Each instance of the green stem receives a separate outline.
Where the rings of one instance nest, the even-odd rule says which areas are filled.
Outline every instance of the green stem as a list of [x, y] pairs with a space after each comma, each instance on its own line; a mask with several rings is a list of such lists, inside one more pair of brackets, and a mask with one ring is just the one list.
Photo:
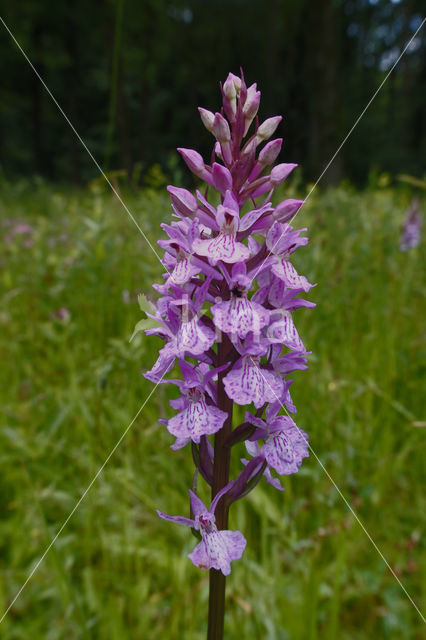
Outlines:
[[[223, 380], [224, 373], [220, 373], [218, 377], [218, 407], [229, 415], [222, 428], [215, 436], [214, 459], [212, 494], [212, 499], [229, 481], [229, 470], [231, 449], [225, 443], [232, 431], [232, 422], [233, 402], [228, 397], [224, 389]], [[224, 627], [226, 578], [219, 570], [211, 569], [209, 585], [209, 611], [207, 640], [222, 640]], [[228, 504], [225, 496], [219, 501], [215, 513], [217, 529], [227, 529], [228, 523]], [[233, 348], [228, 337], [224, 334], [218, 348], [218, 366], [226, 363]]]

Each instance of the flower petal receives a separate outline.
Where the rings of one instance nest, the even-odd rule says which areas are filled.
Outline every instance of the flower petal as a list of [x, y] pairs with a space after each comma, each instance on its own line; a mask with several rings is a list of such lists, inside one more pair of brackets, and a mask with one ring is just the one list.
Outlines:
[[222, 331], [229, 334], [238, 335], [241, 339], [245, 338], [248, 333], [252, 332], [258, 335], [263, 327], [266, 326], [269, 320], [269, 311], [259, 304], [248, 300], [246, 296], [240, 297], [232, 296], [231, 300], [218, 303], [211, 307], [214, 324]]
[[272, 272], [285, 283], [288, 288], [293, 289], [303, 289], [305, 292], [315, 285], [310, 284], [304, 276], [300, 276], [289, 260], [281, 259], [276, 262], [272, 267]]
[[264, 476], [267, 483], [271, 485], [276, 489], [280, 491], [284, 491], [284, 486], [283, 488], [278, 478], [275, 478], [272, 474], [269, 467], [267, 466], [264, 472]]
[[219, 259], [226, 263], [234, 263], [240, 261], [247, 260], [250, 256], [250, 251], [244, 244], [237, 242], [234, 235], [230, 234], [219, 233], [215, 238], [209, 239], [198, 239], [194, 240], [193, 247], [194, 252], [202, 256], [208, 257], [214, 265]]
[[159, 356], [156, 362], [150, 371], [144, 373], [144, 377], [153, 382], [158, 382], [172, 366], [175, 359], [175, 355], [174, 353], [173, 346], [171, 343], [167, 343], [159, 352]]
[[197, 568], [208, 569], [213, 568], [217, 570], [221, 570], [224, 575], [229, 575], [231, 571], [230, 562], [241, 557], [247, 542], [241, 532], [237, 531], [219, 531], [215, 529], [204, 535], [202, 541], [197, 545], [192, 553], [188, 556]]
[[210, 559], [207, 552], [206, 546], [204, 540], [201, 540], [194, 549], [188, 556], [192, 561], [194, 565], [198, 568], [208, 570], [211, 568]]
[[169, 432], [179, 438], [186, 438], [190, 437], [194, 442], [198, 443], [202, 435], [214, 434], [221, 429], [228, 414], [216, 407], [207, 405], [204, 398], [198, 402], [190, 402], [186, 408], [168, 421], [167, 428]]
[[193, 319], [187, 322], [183, 322], [178, 332], [176, 339], [176, 355], [183, 356], [186, 351], [196, 355], [203, 353], [208, 350], [215, 340], [215, 332], [207, 326], [201, 324], [195, 316]]
[[308, 437], [306, 433], [300, 429], [293, 423], [288, 424], [280, 431], [278, 431], [269, 436], [262, 448], [262, 452], [268, 464], [280, 474], [287, 475], [297, 472], [301, 464], [303, 458], [309, 456], [308, 443]]
[[191, 508], [195, 518], [201, 514], [204, 513], [208, 513], [207, 509], [205, 505], [199, 497], [191, 490], [189, 490], [190, 500], [191, 504]]
[[164, 513], [158, 510], [156, 510], [156, 511], [160, 518], [180, 524], [186, 526], [194, 527], [195, 523], [195, 521], [191, 519], [185, 517], [177, 516], [171, 516]]
[[199, 273], [201, 269], [200, 267], [193, 264], [192, 265], [190, 259], [191, 258], [187, 257], [182, 259], [178, 259], [167, 281], [167, 284], [183, 285], [190, 280], [190, 278]]
[[225, 494], [231, 489], [233, 485], [233, 481], [231, 481], [221, 489], [216, 495], [211, 503], [209, 511], [214, 514], [217, 505], [221, 497]]
[[182, 438], [176, 438], [176, 440], [174, 444], [169, 447], [173, 450], [178, 450], [186, 446], [191, 440], [190, 438], [186, 438], [180, 439]]
[[223, 530], [219, 532], [222, 538], [224, 539], [230, 561], [240, 559], [243, 553], [246, 546], [247, 542], [243, 534], [239, 531]]
[[279, 343], [284, 345], [295, 351], [305, 351], [305, 348], [294, 324], [290, 312], [283, 310], [279, 310], [279, 319], [275, 321], [269, 326], [266, 334], [268, 339], [272, 343]]
[[273, 402], [280, 397], [283, 387], [282, 381], [277, 378], [272, 372], [265, 369], [261, 369], [251, 356], [247, 356], [242, 358], [240, 367], [234, 367], [223, 379], [224, 384], [227, 395], [238, 404], [243, 405], [249, 404], [253, 401], [256, 408], [260, 408], [266, 402]]

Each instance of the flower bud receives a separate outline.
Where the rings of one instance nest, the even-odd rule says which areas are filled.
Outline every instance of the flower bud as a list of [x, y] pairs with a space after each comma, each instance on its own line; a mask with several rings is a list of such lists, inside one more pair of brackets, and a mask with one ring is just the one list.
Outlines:
[[185, 189], [172, 186], [168, 186], [167, 189], [170, 195], [172, 203], [173, 208], [177, 214], [184, 216], [188, 216], [193, 217], [197, 209], [197, 202], [195, 198], [189, 191]]
[[279, 123], [281, 122], [282, 118], [281, 116], [276, 116], [267, 119], [260, 125], [256, 133], [256, 137], [259, 143], [268, 139], [273, 135]]
[[213, 121], [212, 128], [212, 132], [215, 136], [219, 142], [223, 143], [230, 142], [231, 136], [228, 122], [226, 120], [220, 113], [216, 113]]
[[198, 108], [201, 118], [201, 119], [206, 129], [210, 132], [212, 132], [214, 118], [214, 114], [210, 111], [206, 109], [199, 107]]
[[206, 166], [201, 155], [197, 151], [189, 149], [181, 148], [177, 148], [178, 152], [180, 153], [187, 165], [190, 170], [196, 175], [210, 184], [212, 184], [212, 180], [211, 175]]
[[228, 74], [228, 76], [223, 85], [223, 91], [225, 96], [230, 102], [235, 100], [237, 96], [237, 93], [235, 85], [232, 78], [232, 74]]
[[216, 155], [218, 157], [223, 160], [222, 152], [220, 144], [217, 140], [214, 146], [214, 152]]
[[243, 112], [246, 119], [253, 119], [257, 113], [259, 107], [261, 94], [260, 91], [256, 91], [256, 84], [252, 84], [248, 89], [247, 92], [247, 97], [245, 103], [243, 107]]
[[272, 187], [276, 187], [283, 182], [286, 178], [293, 170], [298, 164], [287, 163], [283, 163], [275, 166], [272, 170], [270, 176], [270, 183]]
[[[239, 97], [241, 90], [241, 79], [237, 76], [231, 73], [229, 73], [227, 79], [225, 82], [226, 85], [228, 82], [228, 87], [230, 87], [226, 89], [231, 93], [232, 91], [231, 84], [233, 84], [235, 93], [236, 94], [232, 97]], [[231, 96], [229, 96], [225, 93], [225, 96], [226, 94], [229, 100]], [[225, 86], [224, 84], [224, 88], [225, 90]]]
[[213, 163], [212, 168], [212, 175], [215, 188], [221, 193], [225, 194], [227, 190], [232, 191], [232, 177], [230, 171], [225, 167], [217, 163]]
[[258, 157], [258, 161], [260, 165], [267, 166], [273, 164], [278, 156], [281, 150], [283, 140], [280, 138], [269, 142], [265, 146], [260, 152]]
[[229, 125], [226, 119], [220, 113], [216, 113], [214, 119], [212, 132], [220, 143], [221, 147], [222, 157], [225, 163], [229, 164], [232, 162], [231, 135]]
[[253, 120], [257, 113], [259, 107], [260, 101], [260, 91], [255, 92], [250, 95], [250, 92], [253, 86], [255, 87], [257, 85], [253, 85], [249, 88], [247, 98], [244, 105], [243, 110], [245, 122], [244, 135], [246, 134]]
[[304, 203], [306, 201], [294, 199], [287, 199], [278, 204], [274, 211], [272, 215], [275, 220], [283, 223], [287, 222], [293, 218]]

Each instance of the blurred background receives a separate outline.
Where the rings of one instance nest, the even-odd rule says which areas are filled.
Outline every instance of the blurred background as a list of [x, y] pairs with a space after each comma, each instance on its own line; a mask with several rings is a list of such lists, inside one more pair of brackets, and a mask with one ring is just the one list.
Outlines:
[[[198, 145], [204, 153], [209, 150], [209, 136], [200, 134], [196, 107], [208, 105], [213, 111], [220, 107], [218, 84], [231, 71], [245, 70], [248, 84], [256, 80], [263, 94], [262, 116], [284, 114], [285, 157], [303, 161], [303, 177], [314, 180], [346, 134], [422, 20], [422, 0], [189, 0], [102, 0], [90, 3], [75, 0], [59, 3], [48, 0], [5, 2], [2, 16], [104, 169], [123, 169], [130, 174], [143, 175], [155, 162], [166, 168], [175, 161], [174, 147]], [[81, 184], [97, 172], [24, 58], [4, 30], [0, 39], [0, 53], [3, 65], [0, 101], [0, 165], [7, 176], [36, 174], [51, 180]], [[351, 143], [344, 148], [323, 179], [332, 183], [346, 177], [358, 185], [364, 185], [372, 167], [393, 173], [403, 170], [416, 174], [423, 170], [421, 163], [426, 154], [426, 118], [424, 108], [424, 88], [426, 84], [425, 29], [413, 40], [395, 72], [389, 78], [376, 101], [361, 122]]]
[[[156, 361], [160, 340], [140, 334], [129, 340], [142, 314], [137, 294], [155, 298], [151, 283], [160, 281], [163, 268], [0, 23], [0, 563], [0, 619], [154, 386], [140, 375]], [[422, 21], [425, 6], [417, 0], [190, 0], [4, 1], [2, 16], [153, 245], [172, 214], [165, 185], [197, 187], [174, 147], [194, 147], [209, 159], [213, 140], [198, 118], [197, 105], [216, 111], [220, 106], [219, 82], [242, 67], [248, 83], [257, 82], [262, 95], [259, 117], [285, 116], [276, 134], [285, 138], [280, 161], [300, 163], [298, 170], [279, 190], [275, 199], [304, 198]], [[424, 611], [426, 592], [425, 517], [425, 266], [424, 259], [426, 30], [422, 28], [293, 223], [308, 228], [310, 244], [295, 254], [295, 267], [317, 285], [308, 296], [318, 307], [295, 312], [295, 323], [310, 354], [308, 372], [295, 372], [292, 393], [298, 411], [295, 422], [309, 434], [312, 447], [357, 514], [417, 606]], [[169, 451], [173, 439], [157, 420], [174, 414], [167, 401], [176, 395], [171, 384], [159, 386], [0, 625], [0, 637], [9, 640], [205, 639], [209, 577], [186, 558], [196, 541], [186, 529], [160, 521], [154, 510], [184, 515], [194, 467], [189, 450]], [[226, 640], [423, 639], [424, 622], [312, 454], [296, 475], [285, 477], [283, 494], [263, 482], [231, 511], [231, 527], [243, 531], [249, 543], [241, 561], [234, 563], [228, 585]], [[245, 449], [235, 452], [235, 474]], [[208, 501], [208, 490], [200, 483], [201, 497]]]

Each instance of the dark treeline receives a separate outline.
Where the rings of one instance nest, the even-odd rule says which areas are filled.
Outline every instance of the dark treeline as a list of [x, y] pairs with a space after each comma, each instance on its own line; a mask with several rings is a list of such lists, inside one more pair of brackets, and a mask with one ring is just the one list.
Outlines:
[[[249, 83], [256, 81], [263, 94], [260, 118], [283, 113], [284, 117], [279, 133], [284, 137], [283, 158], [302, 164], [304, 179], [316, 179], [422, 20], [420, 0], [100, 0], [94, 1], [10, 0], [3, 11], [3, 18], [103, 168], [147, 171], [156, 162], [167, 170], [175, 146], [197, 147], [208, 158], [212, 139], [201, 127], [196, 108], [199, 104], [215, 111], [219, 106], [218, 82], [242, 66]], [[10, 177], [38, 174], [48, 179], [81, 183], [97, 174], [94, 165], [1, 24], [0, 47], [2, 70], [0, 105], [0, 167]], [[346, 177], [361, 185], [373, 167], [394, 174], [401, 171], [422, 175], [426, 146], [424, 95], [426, 84], [426, 34], [423, 28], [327, 173], [328, 182]]]

